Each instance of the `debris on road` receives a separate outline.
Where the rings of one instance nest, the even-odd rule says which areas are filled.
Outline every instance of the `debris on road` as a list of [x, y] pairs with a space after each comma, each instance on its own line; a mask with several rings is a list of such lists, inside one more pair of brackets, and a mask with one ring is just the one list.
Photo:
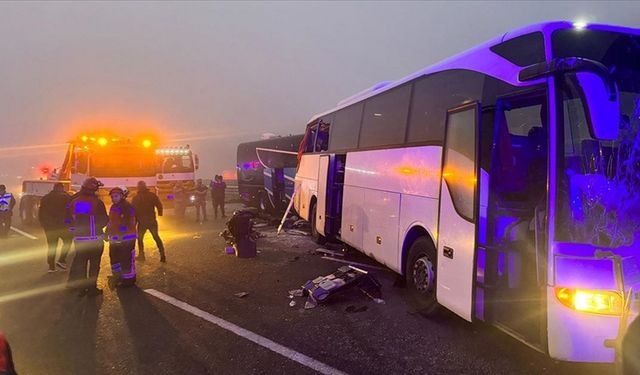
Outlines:
[[256, 232], [253, 228], [253, 219], [256, 217], [254, 211], [248, 210], [243, 210], [235, 211], [227, 223], [227, 228], [219, 235], [226, 240], [228, 246], [232, 246], [237, 257], [242, 258], [251, 258], [257, 255], [256, 241], [260, 237], [260, 233]]
[[291, 300], [289, 304], [290, 307], [294, 307], [296, 306], [296, 302], [295, 300]]
[[317, 308], [317, 302], [311, 299], [309, 299], [305, 302], [305, 306], [304, 307], [306, 310], [315, 308], [316, 306]]
[[294, 289], [289, 291], [289, 295], [295, 297], [303, 297], [304, 295], [304, 291], [301, 289]]
[[239, 298], [243, 298], [247, 296], [248, 295], [250, 294], [247, 292], [238, 292], [240, 293], [235, 293], [234, 295]]
[[303, 236], [309, 236], [309, 233], [305, 232], [301, 230], [295, 229], [289, 229], [291, 230], [287, 230], [286, 233], [291, 234], [293, 234]]
[[199, 234], [196, 234], [191, 238], [195, 239], [199, 239], [203, 237]]
[[330, 250], [325, 248], [317, 248], [315, 251], [315, 253], [319, 253], [324, 254], [328, 256], [336, 257], [344, 257], [344, 253], [339, 251]]
[[341, 267], [335, 272], [325, 276], [321, 276], [304, 284], [303, 289], [303, 294], [308, 296], [308, 302], [319, 303], [323, 303], [330, 297], [337, 293], [353, 287], [357, 287], [366, 295], [375, 300], [381, 298], [381, 284], [368, 272], [359, 268], [350, 265]]

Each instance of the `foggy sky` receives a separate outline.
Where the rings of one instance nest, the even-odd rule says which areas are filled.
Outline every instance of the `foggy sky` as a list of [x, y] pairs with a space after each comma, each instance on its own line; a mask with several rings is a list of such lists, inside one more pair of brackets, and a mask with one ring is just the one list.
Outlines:
[[119, 133], [160, 132], [166, 140], [177, 140], [192, 144], [200, 156], [202, 177], [233, 168], [237, 143], [257, 139], [266, 132], [284, 135], [302, 133], [307, 120], [315, 113], [330, 109], [340, 100], [380, 81], [399, 78], [520, 26], [548, 20], [582, 20], [640, 28], [640, 2], [468, 2], [379, 2], [327, 3], [265, 2], [216, 3], [122, 2], [0, 3], [0, 177], [7, 180], [26, 173], [31, 166], [46, 163], [56, 166], [62, 163], [63, 149], [60, 145], [84, 129], [110, 126]]

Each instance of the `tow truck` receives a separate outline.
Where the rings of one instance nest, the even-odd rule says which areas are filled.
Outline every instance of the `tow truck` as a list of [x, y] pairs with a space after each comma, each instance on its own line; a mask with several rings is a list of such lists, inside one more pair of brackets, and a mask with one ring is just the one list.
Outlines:
[[[23, 180], [19, 211], [22, 222], [29, 224], [36, 222], [40, 199], [51, 190], [55, 183], [61, 182], [67, 191], [72, 194], [80, 190], [82, 182], [89, 177], [95, 177], [105, 185], [99, 189], [98, 195], [104, 199], [112, 187], [121, 186], [128, 187], [134, 196], [138, 181], [144, 181], [150, 189], [157, 189], [160, 184], [162, 189], [167, 189], [167, 182], [172, 185], [179, 180], [185, 182], [193, 187], [197, 156], [193, 155], [189, 147], [165, 148], [156, 147], [154, 139], [148, 138], [134, 139], [100, 135], [82, 135], [69, 142], [62, 166], [45, 175], [38, 180]], [[161, 200], [166, 201], [168, 194], [160, 194]], [[175, 166], [174, 170], [169, 170]]]

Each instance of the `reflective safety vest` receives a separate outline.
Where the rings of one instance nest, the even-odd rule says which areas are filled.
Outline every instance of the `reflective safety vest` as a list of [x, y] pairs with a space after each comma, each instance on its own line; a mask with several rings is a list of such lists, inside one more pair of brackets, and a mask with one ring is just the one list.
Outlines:
[[121, 241], [134, 240], [137, 238], [136, 231], [136, 219], [134, 207], [128, 201], [123, 201], [116, 205], [112, 205], [109, 212], [109, 222], [107, 228], [108, 240], [117, 242]]
[[70, 205], [71, 221], [70, 230], [76, 241], [97, 241], [103, 239], [103, 233], [102, 229], [107, 223], [108, 218], [103, 204], [95, 195], [81, 195], [71, 201]]
[[5, 193], [4, 195], [0, 196], [0, 212], [6, 212], [10, 210], [10, 208], [11, 202], [13, 197], [11, 193]]

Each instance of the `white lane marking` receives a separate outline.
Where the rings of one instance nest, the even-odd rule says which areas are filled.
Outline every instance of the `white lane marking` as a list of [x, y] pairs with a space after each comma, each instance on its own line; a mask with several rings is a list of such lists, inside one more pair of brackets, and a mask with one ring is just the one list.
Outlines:
[[11, 225], [10, 229], [28, 238], [33, 240], [37, 240], [38, 238], [30, 234], [23, 231], [12, 226]]
[[175, 298], [153, 289], [144, 289], [145, 292], [155, 297], [205, 320], [246, 339], [285, 357], [302, 365], [317, 371], [322, 374], [329, 375], [347, 375], [347, 374], [294, 350], [281, 345], [273, 341], [206, 312]]

